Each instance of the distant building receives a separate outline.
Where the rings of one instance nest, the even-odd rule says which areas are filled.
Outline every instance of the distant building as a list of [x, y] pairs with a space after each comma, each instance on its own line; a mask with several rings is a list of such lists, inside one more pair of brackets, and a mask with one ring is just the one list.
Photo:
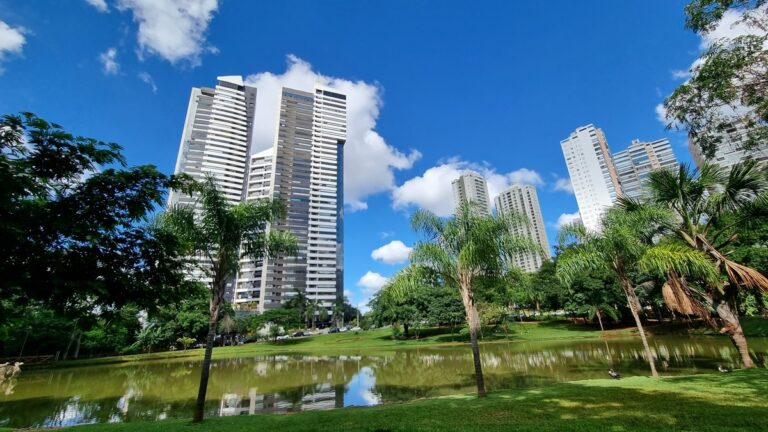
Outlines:
[[491, 214], [490, 201], [486, 180], [478, 174], [470, 171], [463, 174], [457, 179], [452, 181], [453, 197], [457, 208], [461, 202], [471, 202], [477, 205], [480, 210], [483, 214]]
[[497, 211], [501, 214], [512, 211], [525, 215], [528, 219], [528, 225], [520, 224], [515, 227], [517, 234], [528, 238], [536, 242], [542, 249], [544, 256], [537, 254], [519, 254], [515, 259], [517, 266], [527, 272], [536, 272], [541, 266], [544, 259], [549, 259], [551, 255], [543, 219], [535, 187], [528, 185], [514, 185], [495, 198], [495, 204]]
[[753, 159], [764, 164], [768, 159], [768, 143], [764, 143], [755, 148], [749, 149], [745, 149], [745, 144], [747, 141], [747, 132], [741, 123], [734, 123], [720, 135], [721, 141], [717, 146], [714, 154], [711, 159], [707, 159], [701, 151], [694, 137], [689, 135], [688, 144], [688, 148], [698, 168], [701, 167], [705, 160], [717, 165], [727, 170], [733, 165], [748, 159]]
[[606, 139], [601, 129], [597, 128], [590, 124], [577, 129], [567, 138], [560, 142], [579, 209], [582, 223], [588, 230], [599, 231], [602, 214], [615, 203], [621, 192], [618, 176], [611, 157]]
[[621, 190], [623, 195], [633, 199], [642, 199], [646, 193], [645, 182], [651, 171], [658, 169], [677, 169], [678, 163], [668, 139], [664, 138], [653, 141], [645, 142], [634, 139], [627, 149], [613, 154], [613, 160], [621, 186]]

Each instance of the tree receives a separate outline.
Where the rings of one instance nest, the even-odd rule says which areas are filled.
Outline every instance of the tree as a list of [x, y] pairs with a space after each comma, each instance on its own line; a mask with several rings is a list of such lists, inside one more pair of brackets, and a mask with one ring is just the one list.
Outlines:
[[195, 205], [174, 207], [165, 212], [161, 218], [163, 225], [180, 239], [189, 256], [195, 257], [190, 262], [209, 279], [209, 320], [205, 354], [202, 366], [200, 383], [193, 421], [202, 422], [214, 339], [227, 284], [233, 279], [239, 267], [239, 260], [243, 257], [249, 257], [255, 260], [295, 253], [297, 246], [295, 238], [287, 232], [273, 229], [267, 231], [267, 225], [284, 216], [285, 210], [282, 203], [266, 200], [232, 205], [217, 187], [212, 177], [207, 177], [203, 182], [194, 184], [190, 190], [198, 198]]
[[[742, 289], [768, 291], [768, 279], [758, 271], [735, 261], [725, 252], [738, 238], [737, 228], [742, 221], [765, 224], [764, 204], [768, 196], [768, 184], [758, 165], [753, 160], [732, 166], [727, 174], [714, 165], [704, 164], [699, 171], [682, 164], [677, 171], [659, 170], [651, 173], [648, 180], [652, 202], [670, 208], [676, 217], [667, 221], [665, 227], [679, 245], [705, 254], [721, 273], [727, 276], [728, 283], [724, 284], [719, 281], [709, 281], [700, 292], [675, 275], [671, 275], [667, 288], [668, 305], [674, 309], [679, 307], [680, 303], [698, 305], [702, 302], [694, 294], [703, 297], [705, 305], [713, 305], [723, 324], [720, 332], [728, 334], [741, 356], [745, 368], [754, 367], [735, 305], [738, 293]], [[708, 314], [706, 307], [697, 307], [692, 311], [706, 318]]]
[[[0, 299], [15, 299], [12, 307], [40, 303], [75, 322], [97, 310], [116, 310], [129, 303], [149, 311], [183, 297], [181, 248], [176, 238], [155, 224], [147, 223], [149, 212], [162, 203], [167, 189], [179, 185], [180, 179], [166, 176], [150, 165], [127, 168], [120, 145], [72, 135], [56, 124], [49, 123], [29, 112], [18, 116], [7, 115], [0, 118], [0, 275]], [[9, 316], [6, 310], [0, 310], [0, 321]]]
[[498, 216], [483, 215], [472, 202], [465, 202], [460, 205], [453, 217], [446, 219], [441, 218], [428, 211], [417, 211], [410, 220], [414, 229], [426, 238], [416, 244], [411, 254], [412, 265], [394, 276], [387, 287], [400, 297], [407, 291], [419, 286], [426, 277], [436, 275], [447, 285], [459, 291], [465, 310], [465, 315], [469, 328], [478, 397], [485, 397], [486, 393], [478, 342], [480, 327], [475, 290], [483, 280], [489, 285], [503, 278], [517, 254], [537, 251], [535, 244], [524, 237], [517, 235], [515, 227], [526, 222], [525, 217], [513, 212], [506, 212]]
[[[279, 333], [279, 327], [286, 329], [298, 327], [302, 321], [302, 317], [297, 309], [282, 307], [281, 308], [265, 310], [262, 314], [256, 315], [251, 318], [250, 329], [253, 333], [258, 333], [265, 325], [269, 325], [270, 335], [275, 338]], [[274, 334], [271, 330], [276, 329]]]
[[720, 25], [727, 25], [720, 21], [728, 11], [740, 14], [739, 23], [750, 30], [749, 34], [715, 40], [691, 69], [691, 78], [679, 86], [663, 103], [672, 122], [668, 127], [685, 127], [707, 157], [712, 157], [716, 148], [723, 138], [722, 133], [737, 122], [747, 130], [746, 148], [764, 146], [768, 136], [768, 80], [765, 75], [768, 70], [768, 51], [765, 46], [768, 41], [768, 15], [764, 6], [765, 0], [694, 0], [685, 7], [686, 27], [704, 36]]
[[658, 377], [654, 361], [639, 314], [641, 308], [631, 276], [636, 273], [644, 273], [656, 275], [665, 275], [672, 271], [683, 276], [693, 275], [702, 276], [710, 280], [715, 279], [715, 269], [703, 253], [672, 243], [654, 243], [654, 237], [658, 232], [660, 226], [672, 217], [669, 212], [659, 208], [650, 206], [630, 212], [622, 208], [614, 208], [606, 212], [602, 220], [602, 232], [591, 232], [580, 224], [574, 224], [561, 228], [560, 241], [563, 252], [558, 256], [557, 273], [562, 282], [570, 286], [576, 277], [587, 272], [610, 272], [614, 273], [625, 295], [631, 313], [635, 321], [653, 377]]
[[178, 338], [177, 338], [176, 342], [182, 345], [183, 349], [186, 351], [190, 345], [192, 345], [195, 341], [195, 339], [190, 337], [180, 337]]

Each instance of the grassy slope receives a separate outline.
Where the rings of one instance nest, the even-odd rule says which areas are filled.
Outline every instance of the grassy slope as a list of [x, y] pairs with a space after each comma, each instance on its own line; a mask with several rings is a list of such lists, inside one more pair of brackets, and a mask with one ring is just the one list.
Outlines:
[[[329, 352], [342, 352], [347, 355], [365, 352], [378, 352], [404, 348], [460, 344], [467, 342], [468, 337], [457, 334], [444, 333], [448, 329], [427, 329], [422, 331], [419, 339], [395, 340], [391, 338], [391, 329], [386, 328], [361, 332], [357, 334], [349, 332], [292, 339], [275, 343], [267, 342], [254, 343], [232, 347], [216, 347], [213, 352], [214, 358], [222, 358], [249, 355], [284, 353]], [[543, 341], [550, 340], [599, 337], [601, 333], [587, 326], [567, 324], [560, 322], [543, 322], [539, 323], [514, 324], [509, 334], [486, 335], [486, 343], [514, 340], [525, 341]], [[56, 366], [64, 367], [141, 361], [184, 357], [201, 358], [204, 350], [199, 349], [184, 351], [165, 352], [76, 360], [59, 362]], [[608, 337], [620, 337], [634, 334], [633, 328], [606, 331]]]
[[560, 431], [663, 431], [673, 430], [706, 431], [768, 431], [768, 370], [736, 371], [726, 375], [717, 374], [670, 378], [656, 381], [650, 378], [635, 377], [619, 381], [595, 380], [566, 383], [530, 389], [497, 391], [482, 401], [470, 395], [447, 397], [368, 408], [347, 408], [329, 411], [312, 411], [288, 415], [263, 415], [207, 419], [203, 425], [192, 425], [187, 421], [176, 420], [155, 422], [81, 426], [70, 429], [74, 432], [124, 432], [143, 431], [172, 432], [278, 430], [295, 431], [443, 431]]

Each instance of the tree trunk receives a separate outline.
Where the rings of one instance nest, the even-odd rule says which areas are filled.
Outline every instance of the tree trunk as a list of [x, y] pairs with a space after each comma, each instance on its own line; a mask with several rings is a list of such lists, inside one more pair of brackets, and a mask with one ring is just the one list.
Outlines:
[[633, 288], [628, 280], [624, 280], [622, 283], [628, 302], [629, 307], [637, 326], [644, 348], [645, 354], [651, 370], [652, 376], [657, 379], [659, 376], [655, 366], [655, 361], [649, 346], [637, 308], [639, 302]]
[[478, 335], [480, 328], [480, 322], [473, 296], [471, 291], [471, 287], [467, 286], [461, 288], [461, 292], [462, 298], [465, 308], [469, 329], [475, 374], [478, 398], [486, 397], [486, 392], [483, 375], [478, 340]]
[[604, 329], [601, 317], [601, 313], [599, 309], [600, 308], [595, 307], [596, 311], [596, 313], [601, 330], [601, 333], [604, 333]]
[[73, 358], [76, 359], [80, 358], [79, 357], [79, 351], [81, 346], [82, 332], [79, 332], [78, 335], [76, 343], [75, 350], [73, 354]]
[[404, 335], [407, 339], [409, 336], [409, 326], [407, 322], [405, 322], [403, 323], [404, 331]]
[[[213, 294], [210, 301], [209, 314], [209, 329], [207, 337], [204, 357], [201, 369], [199, 388], [193, 418], [193, 422], [198, 423], [203, 421], [204, 415], [204, 409], [208, 383], [213, 346], [218, 320], [218, 316], [221, 298], [218, 292]], [[224, 289], [220, 289], [222, 294]]]
[[726, 299], [720, 299], [716, 307], [719, 317], [723, 320], [724, 326], [719, 332], [727, 334], [740, 354], [744, 368], [754, 368], [755, 366], [749, 352], [748, 344], [743, 332], [737, 312]]

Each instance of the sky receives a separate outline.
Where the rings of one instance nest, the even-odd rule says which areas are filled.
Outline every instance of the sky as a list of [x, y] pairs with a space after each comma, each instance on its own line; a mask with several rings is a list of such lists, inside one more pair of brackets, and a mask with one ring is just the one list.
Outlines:
[[[165, 173], [173, 173], [191, 87], [214, 86], [218, 75], [241, 75], [267, 95], [284, 85], [327, 84], [348, 93], [349, 138], [345, 150], [345, 292], [353, 304], [363, 305], [407, 260], [409, 249], [418, 239], [409, 226], [409, 215], [419, 207], [447, 216], [453, 207], [450, 181], [469, 168], [487, 177], [492, 196], [516, 182], [536, 185], [550, 244], [555, 244], [558, 225], [574, 220], [578, 212], [559, 143], [578, 127], [592, 123], [604, 130], [612, 152], [624, 149], [632, 139], [651, 140], [668, 137], [680, 162], [690, 162], [684, 133], [665, 130], [659, 103], [688, 76], [686, 71], [700, 55], [704, 40], [684, 28], [683, 0], [428, 1], [418, 0], [381, 1], [107, 0], [0, 0], [0, 114], [30, 111], [75, 133], [121, 144], [130, 165], [153, 164]], [[270, 114], [266, 104], [258, 105], [253, 147], [269, 145], [274, 122], [258, 121]]]

